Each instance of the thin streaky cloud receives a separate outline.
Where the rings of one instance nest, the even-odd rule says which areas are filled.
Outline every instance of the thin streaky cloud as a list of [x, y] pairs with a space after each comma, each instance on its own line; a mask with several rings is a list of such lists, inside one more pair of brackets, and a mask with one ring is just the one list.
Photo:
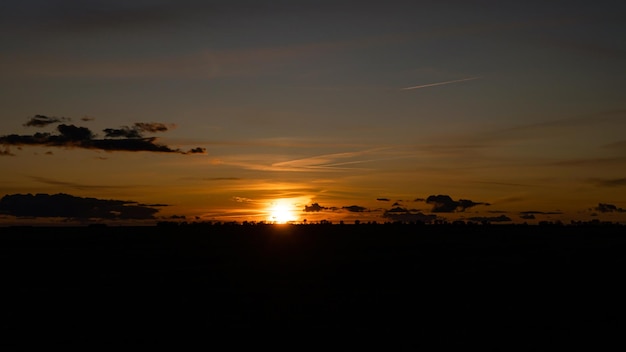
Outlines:
[[138, 186], [126, 185], [100, 185], [86, 184], [74, 182], [70, 182], [62, 181], [50, 178], [35, 176], [27, 176], [35, 181], [53, 186], [57, 186], [68, 187], [77, 189], [81, 190], [102, 189], [113, 189], [134, 188]]
[[436, 86], [444, 85], [474, 80], [482, 78], [483, 77], [477, 76], [479, 77], [472, 77], [463, 79], [447, 81], [427, 84], [403, 88], [400, 90], [411, 90], [424, 88]]
[[337, 153], [321, 155], [286, 161], [276, 163], [272, 163], [272, 167], [293, 167], [298, 168], [303, 167], [307, 168], [312, 167], [322, 167], [330, 164], [334, 164], [337, 160], [358, 157], [363, 155], [372, 154], [384, 150], [390, 149], [390, 147], [380, 147], [361, 151]]

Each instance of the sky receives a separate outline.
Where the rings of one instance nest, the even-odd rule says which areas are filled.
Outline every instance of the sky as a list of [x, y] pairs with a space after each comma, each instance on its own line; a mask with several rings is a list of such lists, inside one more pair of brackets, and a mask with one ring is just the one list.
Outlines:
[[20, 0], [0, 3], [0, 225], [89, 223], [148, 224], [160, 221], [378, 221], [488, 221], [504, 223], [593, 220], [626, 222], [626, 24], [621, 1], [351, 1], [137, 1]]

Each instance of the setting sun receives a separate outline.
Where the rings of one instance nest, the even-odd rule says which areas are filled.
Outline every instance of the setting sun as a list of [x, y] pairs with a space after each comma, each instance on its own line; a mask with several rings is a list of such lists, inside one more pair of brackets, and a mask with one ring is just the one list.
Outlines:
[[294, 213], [293, 206], [285, 201], [282, 200], [272, 204], [269, 210], [269, 221], [276, 223], [283, 224], [288, 222], [295, 221], [297, 218]]

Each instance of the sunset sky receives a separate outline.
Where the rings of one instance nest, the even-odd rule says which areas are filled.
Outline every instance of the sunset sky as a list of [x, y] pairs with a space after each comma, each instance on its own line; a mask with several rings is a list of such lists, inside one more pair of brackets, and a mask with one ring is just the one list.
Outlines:
[[488, 220], [505, 223], [583, 220], [626, 221], [626, 26], [622, 1], [253, 1], [22, 0], [0, 2], [0, 198], [0, 225], [107, 222], [114, 224], [146, 224], [164, 220], [211, 221], [374, 221]]

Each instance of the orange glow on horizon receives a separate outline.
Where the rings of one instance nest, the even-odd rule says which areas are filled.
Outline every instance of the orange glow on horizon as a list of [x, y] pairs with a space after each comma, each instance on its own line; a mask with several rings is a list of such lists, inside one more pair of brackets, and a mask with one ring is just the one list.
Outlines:
[[269, 214], [268, 221], [274, 223], [283, 224], [295, 221], [297, 220], [296, 211], [293, 204], [291, 204], [287, 201], [281, 199], [274, 202], [268, 210]]

